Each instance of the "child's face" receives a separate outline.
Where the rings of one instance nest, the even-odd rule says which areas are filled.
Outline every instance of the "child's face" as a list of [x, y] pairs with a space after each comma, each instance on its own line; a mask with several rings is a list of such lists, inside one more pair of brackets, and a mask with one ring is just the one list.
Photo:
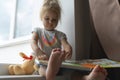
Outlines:
[[58, 23], [58, 16], [55, 12], [51, 11], [46, 11], [43, 16], [42, 19], [44, 27], [46, 30], [54, 30], [56, 27]]

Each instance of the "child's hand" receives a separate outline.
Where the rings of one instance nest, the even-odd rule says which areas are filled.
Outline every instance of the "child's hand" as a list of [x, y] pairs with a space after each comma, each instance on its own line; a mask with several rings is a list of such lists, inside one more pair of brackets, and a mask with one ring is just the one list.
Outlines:
[[48, 60], [48, 56], [45, 54], [47, 53], [45, 53], [39, 49], [38, 53], [37, 54], [37, 59], [40, 60]]
[[47, 55], [43, 54], [42, 54], [37, 57], [39, 61], [40, 60], [48, 60], [48, 59]]
[[72, 47], [70, 46], [66, 46], [65, 50], [64, 48], [66, 54], [65, 59], [70, 59], [72, 56]]

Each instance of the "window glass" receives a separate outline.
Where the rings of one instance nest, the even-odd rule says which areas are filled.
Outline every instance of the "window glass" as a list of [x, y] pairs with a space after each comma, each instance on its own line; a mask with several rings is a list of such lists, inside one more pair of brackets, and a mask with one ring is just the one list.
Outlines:
[[17, 7], [16, 11], [17, 9], [16, 14], [16, 24], [15, 28], [16, 26], [15, 31], [15, 38], [28, 35], [29, 34], [31, 34], [32, 24], [32, 20], [33, 16], [32, 18], [33, 14], [33, 6], [34, 8], [33, 3], [34, 0], [17, 0]]
[[4, 41], [9, 39], [9, 35], [10, 31], [9, 33], [10, 29], [10, 21], [13, 8], [13, 4], [14, 6], [13, 1], [14, 0], [0, 0], [0, 19], [1, 17], [0, 22], [0, 42]]

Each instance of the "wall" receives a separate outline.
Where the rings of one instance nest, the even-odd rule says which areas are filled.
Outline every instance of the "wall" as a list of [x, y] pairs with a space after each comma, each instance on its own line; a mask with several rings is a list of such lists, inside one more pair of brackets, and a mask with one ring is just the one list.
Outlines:
[[30, 45], [29, 41], [27, 40], [29, 42], [25, 42], [20, 44], [16, 44], [8, 46], [1, 48], [0, 49], [0, 63], [20, 63], [24, 60], [19, 56], [19, 52], [23, 52], [29, 55], [32, 51]]
[[[66, 33], [68, 38], [68, 40], [72, 46], [73, 48], [73, 54], [76, 54], [75, 53], [75, 30], [74, 15], [74, 0], [69, 0], [69, 5], [67, 0], [61, 0], [61, 5], [63, 9], [62, 14], [62, 18], [60, 24], [59, 23], [58, 29]], [[32, 52], [29, 41], [31, 39], [26, 40], [28, 41], [23, 42], [18, 44], [19, 43], [15, 44], [9, 45], [5, 47], [0, 47], [0, 63], [9, 63], [7, 62], [12, 63], [18, 63], [22, 62], [22, 59], [20, 58], [18, 53], [22, 51], [23, 52], [28, 54], [28, 55]], [[73, 58], [74, 60], [75, 56], [75, 55], [73, 55], [72, 59]], [[41, 26], [39, 23], [38, 25], [34, 25], [36, 26], [40, 25]]]
[[91, 37], [91, 27], [90, 18], [89, 5], [88, 0], [75, 0], [75, 36], [76, 34], [75, 39], [75, 43], [76, 49], [75, 47], [76, 54], [75, 58], [79, 60], [82, 59], [89, 58], [90, 50], [89, 52], [90, 47]]

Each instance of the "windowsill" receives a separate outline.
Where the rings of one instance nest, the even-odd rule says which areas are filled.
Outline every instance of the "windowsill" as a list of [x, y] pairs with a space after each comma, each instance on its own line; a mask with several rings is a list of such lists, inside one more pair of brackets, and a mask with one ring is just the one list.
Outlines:
[[5, 43], [0, 43], [0, 48], [13, 46], [21, 44], [30, 42], [30, 35], [28, 36], [19, 38], [8, 41], [4, 42]]

